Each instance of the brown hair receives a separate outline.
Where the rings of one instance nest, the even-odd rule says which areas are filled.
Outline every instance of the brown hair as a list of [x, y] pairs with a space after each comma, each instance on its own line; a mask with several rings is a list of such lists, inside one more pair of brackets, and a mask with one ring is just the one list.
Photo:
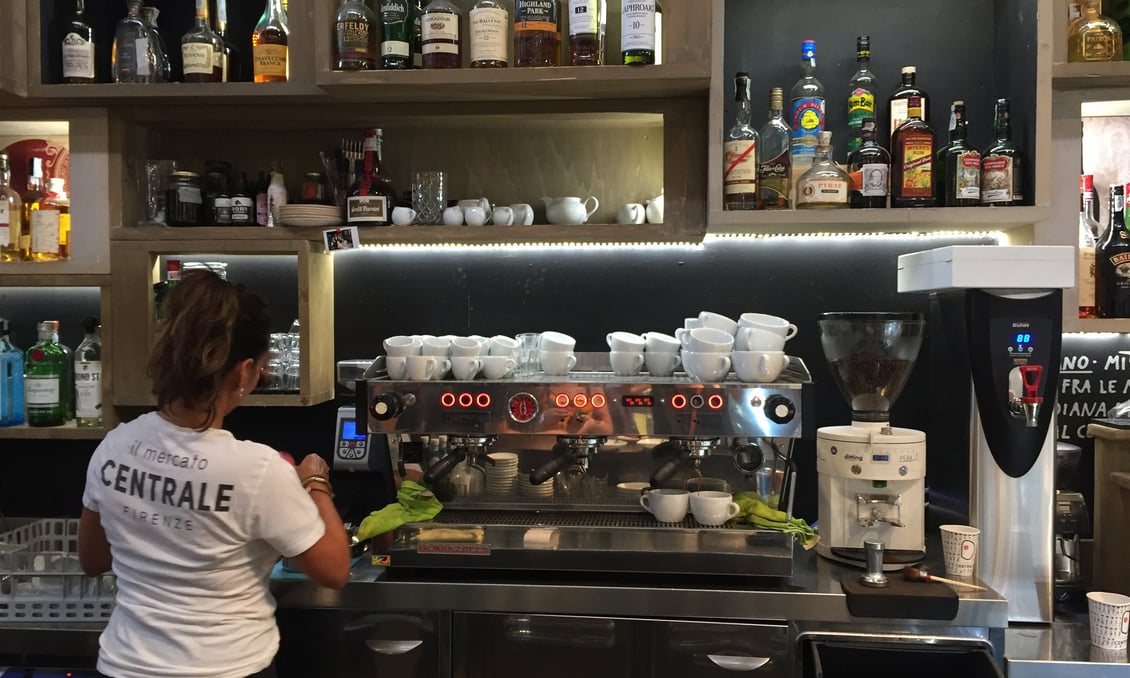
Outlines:
[[148, 364], [148, 375], [152, 377], [159, 410], [180, 399], [187, 407], [203, 409], [207, 415], [201, 429], [209, 427], [215, 414], [215, 405], [223, 380], [234, 366], [246, 359], [257, 359], [269, 349], [270, 323], [265, 302], [256, 294], [229, 283], [210, 271], [188, 272], [171, 291], [164, 303], [165, 320], [159, 325], [155, 345]]

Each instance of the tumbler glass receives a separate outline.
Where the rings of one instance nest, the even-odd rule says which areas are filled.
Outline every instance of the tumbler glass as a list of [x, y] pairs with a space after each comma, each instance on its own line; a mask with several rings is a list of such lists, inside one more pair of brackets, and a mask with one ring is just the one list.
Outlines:
[[165, 193], [167, 186], [167, 179], [170, 173], [176, 170], [176, 162], [168, 160], [145, 160], [143, 175], [138, 177], [140, 185], [138, 187], [144, 202], [142, 210], [143, 218], [138, 221], [138, 226], [166, 226], [166, 204]]
[[519, 343], [518, 352], [518, 363], [515, 372], [515, 376], [530, 376], [538, 374], [541, 370], [540, 360], [539, 356], [541, 333], [523, 333], [515, 336]]
[[429, 171], [416, 171], [412, 187], [412, 196], [413, 208], [417, 213], [417, 223], [424, 225], [437, 225], [442, 223], [443, 212], [447, 205], [446, 184], [446, 174], [442, 171]]

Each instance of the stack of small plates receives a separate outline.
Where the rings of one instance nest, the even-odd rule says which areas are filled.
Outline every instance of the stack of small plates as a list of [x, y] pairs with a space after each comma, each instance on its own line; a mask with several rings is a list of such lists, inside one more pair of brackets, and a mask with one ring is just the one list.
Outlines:
[[507, 495], [513, 493], [518, 477], [518, 454], [509, 452], [493, 452], [487, 456], [494, 461], [493, 465], [486, 465], [486, 493], [494, 495]]
[[335, 206], [311, 204], [289, 204], [278, 207], [279, 217], [284, 226], [307, 227], [335, 226], [343, 224], [341, 210]]
[[539, 485], [531, 484], [528, 474], [522, 474], [517, 478], [516, 483], [521, 496], [529, 498], [552, 498], [554, 495], [554, 483], [552, 479]]

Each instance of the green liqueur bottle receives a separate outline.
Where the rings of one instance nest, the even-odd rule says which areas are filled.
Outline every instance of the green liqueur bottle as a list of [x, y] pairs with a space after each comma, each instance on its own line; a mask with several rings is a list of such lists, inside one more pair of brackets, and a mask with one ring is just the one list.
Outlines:
[[382, 69], [410, 69], [412, 65], [412, 46], [414, 27], [417, 19], [414, 15], [415, 5], [411, 0], [380, 0], [381, 41], [380, 48]]
[[976, 206], [980, 204], [980, 179], [981, 153], [966, 143], [967, 127], [966, 107], [964, 101], [959, 100], [952, 103], [949, 132], [949, 144], [938, 152], [937, 165], [943, 173], [942, 181], [938, 183], [940, 205], [950, 207]]
[[857, 56], [858, 70], [849, 82], [848, 115], [849, 140], [847, 149], [849, 154], [856, 150], [862, 144], [862, 128], [864, 119], [876, 117], [875, 104], [876, 78], [869, 68], [871, 51], [869, 36], [858, 36], [857, 41]]
[[67, 422], [67, 403], [65, 397], [66, 354], [56, 340], [59, 323], [55, 321], [45, 321], [38, 324], [38, 342], [26, 351], [25, 370], [25, 405], [28, 426], [37, 427], [60, 426]]

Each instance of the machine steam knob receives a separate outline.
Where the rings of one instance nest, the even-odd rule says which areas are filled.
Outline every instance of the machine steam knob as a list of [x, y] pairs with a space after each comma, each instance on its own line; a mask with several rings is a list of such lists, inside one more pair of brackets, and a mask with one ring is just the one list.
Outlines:
[[766, 399], [764, 409], [767, 417], [776, 424], [783, 425], [792, 421], [796, 414], [796, 408], [793, 402], [787, 397], [780, 395], [773, 395]]
[[394, 393], [382, 393], [374, 396], [370, 405], [370, 411], [375, 419], [382, 421], [392, 419], [397, 417], [404, 411], [404, 401], [400, 396]]

